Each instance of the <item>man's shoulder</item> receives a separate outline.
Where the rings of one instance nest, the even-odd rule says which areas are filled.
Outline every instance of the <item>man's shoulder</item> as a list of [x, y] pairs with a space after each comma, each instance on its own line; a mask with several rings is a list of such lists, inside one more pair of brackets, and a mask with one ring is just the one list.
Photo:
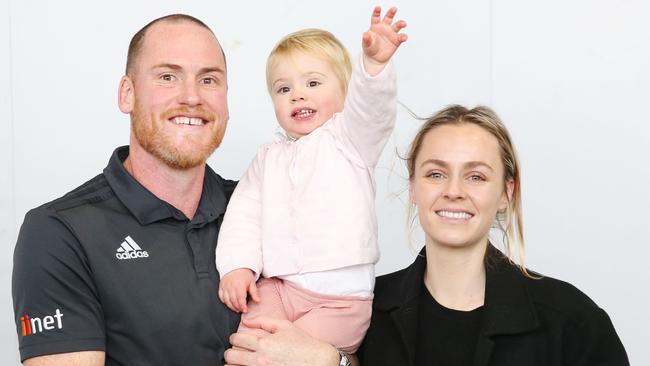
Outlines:
[[39, 206], [29, 211], [26, 216], [26, 219], [31, 216], [39, 216], [45, 214], [55, 214], [81, 205], [97, 203], [113, 197], [115, 195], [103, 173], [98, 175], [60, 197]]

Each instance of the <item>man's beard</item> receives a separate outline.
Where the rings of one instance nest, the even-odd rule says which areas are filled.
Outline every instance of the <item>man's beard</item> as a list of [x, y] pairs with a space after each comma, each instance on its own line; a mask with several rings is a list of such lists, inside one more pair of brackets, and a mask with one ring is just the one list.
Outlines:
[[157, 122], [152, 114], [148, 120], [136, 98], [131, 125], [132, 132], [143, 149], [160, 160], [173, 169], [186, 170], [202, 165], [220, 144], [224, 133], [226, 121], [218, 121], [213, 114], [206, 111], [201, 108], [192, 108], [191, 113], [197, 114], [210, 123], [223, 123], [224, 127], [217, 129], [211, 129], [205, 125], [206, 133], [213, 134], [207, 143], [195, 141], [191, 139], [185, 140], [186, 146], [175, 146], [174, 137], [165, 133], [169, 133], [158, 123], [171, 123], [166, 120], [174, 115], [191, 112], [187, 108], [178, 108], [162, 112]]

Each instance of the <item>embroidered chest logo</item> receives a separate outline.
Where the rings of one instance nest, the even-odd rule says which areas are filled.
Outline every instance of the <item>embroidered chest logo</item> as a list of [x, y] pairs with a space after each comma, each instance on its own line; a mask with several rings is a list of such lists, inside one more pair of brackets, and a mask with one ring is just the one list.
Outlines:
[[50, 315], [39, 318], [37, 317], [31, 317], [26, 314], [20, 317], [21, 323], [21, 330], [22, 336], [26, 336], [34, 334], [43, 332], [48, 330], [52, 330], [56, 328], [61, 329], [63, 328], [63, 324], [62, 319], [63, 315], [57, 307], [54, 315]]
[[120, 260], [126, 260], [140, 258], [148, 258], [149, 256], [148, 252], [144, 250], [128, 235], [120, 245], [116, 252], [116, 257]]

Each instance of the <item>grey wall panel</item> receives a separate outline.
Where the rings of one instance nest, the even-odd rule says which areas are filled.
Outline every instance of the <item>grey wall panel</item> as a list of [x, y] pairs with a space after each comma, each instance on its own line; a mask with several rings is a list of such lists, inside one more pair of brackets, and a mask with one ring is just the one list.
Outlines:
[[639, 324], [650, 324], [647, 308], [650, 298], [645, 289], [650, 278], [646, 270], [648, 254], [647, 208], [650, 204], [646, 181], [650, 178], [650, 118], [645, 111], [650, 93], [650, 27], [648, 21], [650, 6], [647, 1], [550, 1], [534, 3], [509, 0], [495, 0], [493, 12], [493, 56], [494, 104], [512, 131], [521, 155], [524, 175], [523, 187], [528, 260], [532, 268], [548, 275], [569, 281], [585, 292], [609, 313], [630, 355], [632, 364], [641, 365], [650, 364], [646, 338], [639, 333]]

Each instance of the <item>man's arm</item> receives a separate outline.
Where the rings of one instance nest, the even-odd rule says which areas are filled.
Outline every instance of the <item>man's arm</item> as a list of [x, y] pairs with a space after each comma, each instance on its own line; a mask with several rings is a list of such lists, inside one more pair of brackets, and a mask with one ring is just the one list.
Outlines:
[[234, 348], [228, 349], [225, 354], [226, 365], [253, 366], [259, 365], [278, 366], [301, 366], [305, 365], [316, 366], [339, 366], [340, 358], [338, 351], [331, 345], [313, 338], [308, 335], [288, 321], [264, 317], [260, 317], [245, 323], [249, 328], [258, 328], [267, 331], [269, 335], [261, 336], [249, 333], [235, 333], [230, 337], [230, 341]]
[[30, 358], [24, 361], [23, 365], [26, 366], [104, 366], [105, 362], [105, 353], [100, 351], [85, 351], [83, 352], [77, 352], [49, 355]]
[[[43, 359], [44, 364], [67, 364], [41, 356], [60, 357], [68, 352], [91, 353], [103, 353], [105, 345], [104, 334], [104, 316], [84, 248], [74, 235], [71, 228], [60, 219], [54, 210], [46, 208], [39, 208], [28, 213], [21, 228], [15, 249], [12, 282], [12, 288], [16, 326], [22, 360], [28, 365], [39, 365], [38, 360]], [[87, 363], [68, 363], [72, 365], [84, 365]]]

